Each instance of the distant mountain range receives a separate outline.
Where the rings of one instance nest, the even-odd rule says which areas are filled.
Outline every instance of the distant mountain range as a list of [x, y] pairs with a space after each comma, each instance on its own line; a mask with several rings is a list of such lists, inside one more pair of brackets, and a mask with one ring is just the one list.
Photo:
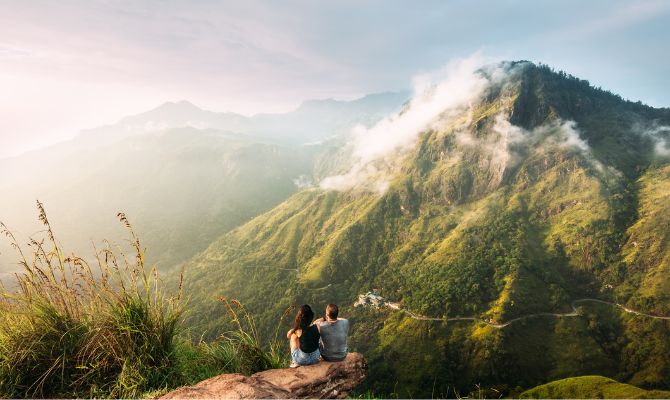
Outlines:
[[76, 139], [84, 142], [101, 143], [115, 141], [123, 137], [175, 128], [190, 127], [198, 129], [211, 129], [226, 132], [244, 134], [275, 143], [288, 144], [301, 144], [320, 141], [332, 135], [345, 133], [357, 124], [370, 125], [393, 112], [411, 96], [409, 92], [369, 94], [353, 101], [341, 101], [332, 99], [310, 100], [302, 103], [296, 110], [286, 113], [271, 114], [265, 113], [247, 117], [239, 114], [227, 112], [215, 112], [204, 110], [187, 101], [167, 102], [152, 110], [136, 115], [125, 117], [115, 124], [82, 131]]
[[[370, 125], [399, 108], [408, 98], [408, 93], [384, 93], [366, 96], [354, 101], [314, 100], [303, 103], [297, 110], [284, 114], [262, 114], [252, 117], [203, 110], [186, 101], [166, 103], [150, 111], [121, 119], [118, 123], [84, 131], [71, 140], [16, 157], [0, 160], [0, 218], [27, 244], [27, 237], [42, 229], [37, 220], [36, 199], [42, 201], [65, 248], [92, 256], [91, 240], [111, 239], [118, 242], [126, 237], [115, 217], [120, 210], [126, 213], [149, 249], [149, 257], [163, 269], [171, 268], [202, 250], [213, 240], [230, 229], [271, 208], [310, 182], [315, 162], [332, 146], [307, 144], [345, 133], [358, 124]], [[5, 239], [0, 244], [0, 272], [6, 273], [17, 268], [17, 254]]]

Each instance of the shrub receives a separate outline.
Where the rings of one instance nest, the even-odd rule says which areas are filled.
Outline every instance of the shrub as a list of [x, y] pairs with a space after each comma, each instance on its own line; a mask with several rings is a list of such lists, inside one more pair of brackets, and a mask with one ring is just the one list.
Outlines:
[[145, 251], [126, 216], [122, 212], [117, 215], [129, 232], [133, 257], [127, 257], [121, 248], [107, 241], [101, 250], [96, 249], [96, 264], [92, 267], [83, 259], [74, 255], [66, 257], [55, 237], [43, 206], [38, 200], [39, 219], [45, 226], [46, 240], [30, 240], [32, 255], [30, 262], [13, 234], [0, 221], [0, 229], [18, 252], [23, 271], [16, 275], [16, 289], [0, 288], [0, 397], [132, 397], [155, 396], [175, 387], [194, 383], [218, 374], [232, 372], [251, 374], [265, 369], [285, 366], [288, 362], [288, 351], [283, 351], [277, 338], [280, 326], [289, 309], [282, 316], [273, 340], [264, 348], [252, 317], [238, 301], [222, 299], [236, 329], [226, 333], [213, 343], [193, 342], [184, 335], [182, 316], [185, 308], [181, 296], [183, 281], [182, 274], [176, 295], [169, 296], [163, 289], [155, 267], [148, 269], [145, 265]]
[[14, 237], [4, 224], [0, 226], [20, 255], [23, 272], [17, 275], [17, 287], [13, 292], [3, 289], [0, 313], [0, 395], [11, 397], [100, 396], [135, 397], [149, 389], [166, 385], [174, 360], [175, 340], [182, 311], [179, 297], [167, 297], [160, 288], [156, 267], [147, 271], [143, 249], [126, 216], [121, 213], [117, 216], [131, 234], [131, 244], [135, 254], [131, 260], [107, 241], [105, 248], [96, 253], [97, 265], [92, 269], [85, 260], [74, 255], [66, 257], [55, 238], [43, 206], [38, 200], [39, 218], [46, 228], [47, 241], [31, 239], [32, 260], [28, 261]]

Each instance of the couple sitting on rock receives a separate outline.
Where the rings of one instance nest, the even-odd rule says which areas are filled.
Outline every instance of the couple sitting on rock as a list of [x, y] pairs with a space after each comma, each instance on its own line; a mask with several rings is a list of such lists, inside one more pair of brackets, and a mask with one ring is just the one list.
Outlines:
[[347, 337], [349, 329], [349, 320], [338, 317], [338, 307], [334, 304], [328, 304], [326, 308], [326, 317], [313, 321], [314, 313], [309, 305], [304, 305], [300, 307], [296, 315], [293, 328], [288, 331], [287, 335], [290, 345], [292, 359], [291, 368], [297, 367], [301, 365], [309, 365], [318, 363], [321, 358], [326, 361], [343, 361], [347, 355]]

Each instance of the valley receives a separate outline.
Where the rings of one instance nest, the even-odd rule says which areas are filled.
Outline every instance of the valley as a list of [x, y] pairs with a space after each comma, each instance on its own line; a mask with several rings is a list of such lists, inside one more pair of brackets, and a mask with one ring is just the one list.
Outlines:
[[356, 1], [70, 1], [4, 1], [0, 17], [0, 398], [106, 398], [153, 399], [185, 397], [398, 399], [405, 398], [670, 398], [670, 0]]
[[[282, 114], [265, 114], [250, 118], [230, 113], [220, 113], [204, 110], [186, 101], [166, 103], [150, 111], [123, 118], [115, 124], [82, 131], [71, 140], [15, 157], [0, 160], [0, 193], [0, 219], [26, 244], [32, 236], [39, 237], [40, 226], [34, 200], [43, 202], [65, 247], [75, 249], [91, 263], [94, 259], [93, 243], [103, 238], [121, 244], [123, 233], [114, 220], [120, 210], [131, 216], [136, 228], [150, 250], [149, 255], [162, 271], [171, 270], [201, 251], [213, 240], [233, 228], [270, 209], [301, 189], [300, 177], [317, 177], [329, 169], [321, 162], [338, 142], [332, 138], [358, 124], [371, 124], [402, 105], [408, 93], [379, 93], [351, 101], [310, 100], [293, 112]], [[0, 278], [18, 271], [17, 254], [5, 240], [0, 243]], [[311, 132], [311, 144], [306, 143], [305, 132]], [[294, 137], [286, 126], [295, 126]]]
[[[600, 375], [649, 389], [670, 388], [670, 345], [669, 248], [668, 212], [670, 111], [632, 102], [547, 66], [521, 61], [478, 66], [458, 66], [451, 76], [399, 105], [402, 96], [390, 95], [380, 108], [361, 113], [353, 112], [360, 103], [338, 105], [321, 143], [300, 143], [302, 135], [262, 138], [238, 117], [194, 109], [192, 104], [176, 103], [120, 121], [124, 133], [115, 138], [114, 125], [84, 135], [71, 144], [83, 153], [77, 160], [58, 156], [54, 149], [1, 162], [15, 172], [0, 182], [9, 194], [0, 201], [3, 209], [14, 209], [10, 228], [28, 219], [31, 195], [43, 199], [57, 232], [64, 231], [66, 247], [85, 248], [93, 226], [108, 226], [103, 217], [124, 209], [136, 224], [138, 235], [147, 238], [148, 261], [158, 265], [170, 290], [182, 292], [186, 302], [183, 337], [214, 343], [235, 327], [227, 301], [239, 302], [254, 320], [256, 334], [268, 344], [287, 326], [285, 311], [305, 302], [317, 310], [334, 301], [352, 324], [350, 348], [365, 355], [370, 365], [369, 376], [360, 389], [384, 396], [425, 397], [435, 388], [467, 393], [482, 384], [507, 394], [571, 376]], [[171, 117], [164, 129], [155, 132], [133, 131], [164, 114]], [[373, 291], [378, 307], [354, 307], [357, 295]], [[40, 173], [37, 156], [52, 161], [57, 179]], [[190, 125], [196, 116], [217, 128], [196, 128]], [[382, 118], [381, 111], [394, 104], [397, 110]], [[99, 229], [103, 236], [116, 238], [116, 231]], [[26, 225], [19, 229], [21, 236], [34, 229]], [[82, 165], [96, 165], [81, 176]], [[313, 111], [325, 103], [305, 105]], [[301, 112], [286, 117], [289, 125]], [[305, 126], [319, 122], [307, 117]]]
[[[413, 139], [398, 137], [398, 145], [367, 161], [344, 161], [326, 187], [301, 190], [270, 211], [228, 232], [185, 265], [185, 291], [190, 294], [193, 315], [208, 315], [188, 320], [195, 332], [214, 339], [226, 327], [226, 316], [213, 296], [238, 299], [250, 310], [266, 335], [272, 336], [276, 319], [290, 305], [308, 303], [320, 310], [328, 301], [338, 303], [353, 323], [352, 349], [370, 357], [370, 378], [362, 389], [384, 394], [392, 386], [400, 396], [428, 396], [427, 387], [456, 387], [462, 392], [479, 384], [530, 387], [569, 376], [599, 374], [644, 387], [665, 388], [669, 383], [661, 371], [670, 371], [664, 352], [670, 348], [667, 293], [665, 229], [665, 183], [670, 179], [667, 158], [654, 149], [665, 144], [670, 130], [648, 128], [670, 126], [670, 111], [628, 102], [611, 93], [593, 88], [585, 81], [532, 63], [518, 62], [492, 66], [457, 79], [471, 81], [475, 91], [445, 109], [431, 103], [408, 103], [400, 113], [370, 130], [368, 135], [381, 135], [413, 120], [417, 109], [439, 109]], [[393, 299], [394, 308], [372, 309], [351, 306], [357, 295], [377, 288], [383, 298]], [[652, 130], [667, 136], [649, 135]], [[246, 268], [254, 264], [268, 268]]]

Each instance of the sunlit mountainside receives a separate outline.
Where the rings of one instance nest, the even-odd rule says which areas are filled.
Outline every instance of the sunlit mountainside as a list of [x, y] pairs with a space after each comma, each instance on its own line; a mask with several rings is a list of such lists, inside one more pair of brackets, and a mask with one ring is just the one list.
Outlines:
[[[670, 297], [670, 217], [667, 200], [670, 187], [670, 110], [629, 101], [565, 73], [524, 61], [483, 65], [465, 59], [451, 64], [440, 79], [419, 85], [411, 98], [407, 93], [376, 94], [351, 101], [320, 100], [307, 102], [291, 113], [248, 116], [205, 111], [186, 101], [170, 103], [101, 128], [84, 131], [70, 141], [0, 162], [3, 174], [0, 210], [12, 210], [0, 218], [22, 240], [40, 229], [34, 201], [42, 200], [59, 242], [93, 260], [92, 239], [124, 237], [115, 217], [120, 210], [130, 217], [152, 263], [167, 274], [166, 282], [185, 296], [185, 338], [202, 338], [213, 343], [236, 325], [227, 298], [241, 301], [264, 339], [287, 325], [284, 312], [290, 305], [308, 303], [318, 309], [333, 301], [352, 322], [350, 348], [367, 356], [370, 374], [360, 391], [384, 396], [421, 397], [469, 393], [477, 386], [488, 395], [527, 396], [626, 393], [636, 396], [662, 396], [670, 385], [669, 335]], [[261, 364], [246, 368], [244, 352], [231, 352], [242, 362], [231, 371], [254, 371], [283, 364], [258, 350]], [[4, 241], [0, 257], [5, 274], [16, 270], [16, 252]], [[218, 366], [213, 347], [199, 343], [201, 356]], [[126, 387], [101, 393], [140, 393]], [[602, 376], [642, 388], [619, 384]]]
[[[597, 374], [644, 386], [669, 387], [668, 322], [653, 316], [670, 315], [668, 264], [669, 255], [667, 199], [670, 111], [628, 101], [567, 74], [525, 62], [497, 64], [471, 71], [459, 67], [447, 80], [427, 88], [395, 115], [364, 132], [395, 145], [380, 151], [360, 137], [350, 145], [352, 157], [341, 163], [320, 185], [294, 194], [270, 211], [226, 233], [186, 264], [186, 293], [191, 296], [192, 324], [213, 339], [228, 318], [215, 297], [234, 297], [245, 303], [266, 331], [275, 329], [276, 319], [289, 304], [308, 303], [320, 308], [327, 302], [338, 302], [353, 322], [352, 348], [365, 352], [371, 364], [367, 387], [380, 394], [392, 387], [400, 396], [430, 396], [432, 388], [454, 385], [464, 391], [481, 382], [506, 388], [527, 387], [570, 376]], [[352, 306], [360, 294], [372, 291], [396, 305], [378, 309]], [[419, 135], [405, 137], [393, 132], [423, 123]], [[477, 317], [456, 322], [455, 317]]]
[[0, 1], [0, 398], [455, 398], [459, 399], [510, 398], [670, 398], [670, 1], [656, 0], [294, 1]]

